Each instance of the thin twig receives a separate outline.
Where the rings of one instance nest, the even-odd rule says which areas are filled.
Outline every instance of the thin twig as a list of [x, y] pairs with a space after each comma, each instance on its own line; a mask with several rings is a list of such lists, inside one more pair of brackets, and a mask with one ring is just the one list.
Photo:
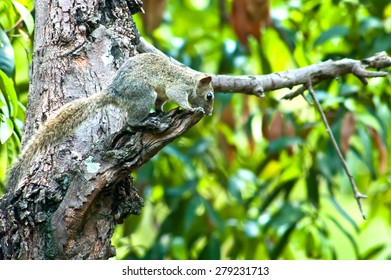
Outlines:
[[306, 86], [302, 86], [293, 92], [291, 92], [282, 97], [281, 99], [286, 100], [292, 100], [298, 96], [303, 94], [307, 88]]
[[361, 199], [367, 198], [367, 196], [362, 194], [359, 192], [354, 180], [340, 150], [332, 132], [325, 115], [317, 98], [314, 92], [312, 85], [311, 79], [309, 79], [308, 84], [308, 90], [312, 97], [319, 113], [320, 113], [323, 122], [326, 127], [327, 133], [329, 134], [332, 144], [335, 149], [344, 169], [349, 179], [355, 198], [357, 202], [362, 215], [363, 219], [367, 219], [361, 203]]

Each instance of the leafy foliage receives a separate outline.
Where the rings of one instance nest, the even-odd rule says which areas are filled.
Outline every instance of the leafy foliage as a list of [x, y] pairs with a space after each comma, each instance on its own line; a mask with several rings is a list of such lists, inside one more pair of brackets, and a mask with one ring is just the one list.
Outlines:
[[[147, 202], [141, 216], [130, 218], [117, 228], [113, 239], [119, 259], [389, 259], [391, 255], [389, 237], [391, 233], [390, 216], [391, 199], [389, 149], [391, 137], [390, 78], [372, 79], [368, 86], [363, 86], [355, 77], [348, 75], [333, 81], [326, 81], [316, 87], [316, 91], [361, 192], [370, 197], [363, 203], [368, 215], [368, 221], [362, 220], [348, 182], [318, 115], [313, 107], [299, 97], [290, 102], [279, 100], [289, 89], [268, 93], [266, 99], [218, 93], [213, 117], [206, 117], [186, 134], [157, 155], [135, 174], [137, 185]], [[153, 9], [153, 0], [145, 1], [152, 2], [150, 14], [161, 10], [162, 22], [158, 28], [155, 20], [149, 27], [146, 19], [136, 18], [140, 30], [144, 29], [156, 46], [193, 68], [206, 72], [257, 75], [305, 66], [322, 60], [349, 57], [359, 59], [370, 56], [379, 51], [391, 51], [391, 4], [386, 0], [336, 0], [290, 1], [274, 0], [271, 4], [271, 21], [262, 28], [259, 40], [250, 36], [241, 44], [237, 38], [244, 35], [237, 18], [235, 29], [225, 15], [233, 15], [233, 1], [203, 0], [167, 1], [166, 8]], [[28, 66], [31, 60], [32, 16], [32, 1], [6, 1], [0, 2], [0, 70], [0, 114], [1, 148], [0, 153], [1, 177], [18, 149], [28, 82]], [[220, 8], [224, 1], [226, 10]]]
[[[31, 12], [33, 5], [33, 1], [26, 1], [5, 0], [0, 3], [0, 182], [4, 182], [5, 178], [5, 172], [18, 152], [21, 138], [25, 107], [29, 82], [29, 78], [28, 73], [31, 60], [32, 40], [34, 26], [34, 22]], [[0, 190], [4, 187], [0, 183]]]

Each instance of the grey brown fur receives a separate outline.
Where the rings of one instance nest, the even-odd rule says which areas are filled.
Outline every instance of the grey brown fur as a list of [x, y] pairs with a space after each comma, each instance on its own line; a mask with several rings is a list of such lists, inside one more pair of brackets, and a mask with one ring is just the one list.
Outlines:
[[37, 154], [46, 150], [49, 146], [60, 142], [75, 131], [85, 120], [92, 116], [99, 109], [111, 104], [118, 107], [127, 114], [127, 118], [130, 125], [137, 125], [147, 117], [153, 104], [157, 112], [161, 111], [164, 103], [169, 100], [174, 102], [185, 110], [198, 111], [211, 115], [213, 110], [213, 89], [211, 85], [211, 77], [188, 68], [175, 65], [165, 56], [149, 53], [145, 53], [133, 57], [124, 63], [117, 72], [107, 89], [90, 97], [78, 99], [67, 104], [54, 113], [32, 137], [27, 143], [9, 172], [7, 184], [7, 190], [14, 190]]

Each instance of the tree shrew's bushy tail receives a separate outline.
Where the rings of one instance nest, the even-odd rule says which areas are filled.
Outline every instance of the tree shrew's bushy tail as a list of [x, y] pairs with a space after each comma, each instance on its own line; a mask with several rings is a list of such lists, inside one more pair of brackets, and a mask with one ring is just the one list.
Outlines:
[[91, 96], [75, 100], [65, 105], [51, 115], [48, 119], [37, 131], [26, 144], [23, 148], [8, 174], [6, 190], [15, 190], [21, 178], [25, 173], [38, 153], [45, 151], [51, 145], [58, 143], [71, 134], [87, 119], [92, 116], [95, 111], [108, 103], [104, 100], [108, 97], [106, 92], [102, 92]]

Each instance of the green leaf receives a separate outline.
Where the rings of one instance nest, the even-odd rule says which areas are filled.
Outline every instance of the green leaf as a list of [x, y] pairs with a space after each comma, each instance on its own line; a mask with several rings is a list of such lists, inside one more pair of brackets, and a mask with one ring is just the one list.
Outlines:
[[184, 165], [185, 166], [191, 165], [191, 160], [189, 156], [187, 154], [183, 153], [177, 148], [173, 146], [167, 146], [161, 151], [164, 153], [175, 158], [176, 158], [181, 161]]
[[306, 255], [312, 258], [321, 258], [322, 256], [322, 245], [321, 247], [322, 239], [322, 231], [317, 228], [311, 225], [306, 228], [305, 233], [305, 238], [304, 240]]
[[382, 131], [382, 129], [378, 119], [372, 115], [368, 113], [366, 114], [360, 114], [356, 115], [356, 120], [361, 123], [364, 124], [365, 127], [370, 127], [374, 129], [378, 132], [381, 133]]
[[221, 252], [220, 254], [221, 248], [221, 243], [219, 239], [217, 238], [215, 234], [211, 234], [210, 238], [208, 243], [202, 251], [200, 255], [200, 259], [213, 260], [220, 260], [221, 258]]
[[289, 29], [284, 26], [280, 22], [276, 22], [275, 27], [281, 40], [286, 44], [292, 54], [294, 52], [296, 45], [296, 32]]
[[257, 179], [254, 173], [249, 170], [243, 169], [239, 169], [237, 172], [228, 178], [228, 187], [229, 193], [235, 197], [241, 204], [242, 200], [243, 202], [242, 193], [246, 188], [246, 185], [249, 183], [256, 182]]
[[317, 170], [316, 170], [314, 165], [312, 165], [309, 171], [309, 173], [306, 179], [307, 195], [310, 202], [318, 209], [319, 207], [320, 194], [319, 193], [319, 183], [317, 174]]
[[358, 246], [353, 236], [346, 230], [344, 226], [343, 227], [339, 221], [338, 221], [333, 217], [329, 215], [326, 217], [333, 222], [336, 226], [348, 239], [352, 245], [353, 248], [357, 259], [358, 257], [359, 259], [359, 251]]
[[278, 258], [281, 254], [285, 248], [288, 243], [289, 239], [289, 238], [295, 229], [296, 228], [296, 224], [294, 223], [292, 223], [284, 232], [281, 238], [273, 249], [270, 254], [270, 259], [274, 260]]
[[345, 83], [342, 83], [339, 90], [339, 94], [344, 97], [357, 96], [360, 91], [360, 87], [358, 85], [354, 85]]
[[273, 245], [269, 246], [269, 253], [271, 259], [277, 259], [283, 251], [288, 243], [289, 238], [296, 228], [297, 223], [305, 216], [299, 205], [292, 203], [286, 203], [278, 210], [264, 227], [264, 232], [268, 231], [269, 229], [273, 229], [278, 234], [276, 235], [280, 237], [276, 245], [272, 246]]
[[[271, 204], [276, 201], [276, 197], [280, 194], [279, 193], [283, 191], [283, 190], [288, 191], [292, 188], [295, 183], [296, 183], [297, 179], [293, 179], [285, 182], [280, 185], [279, 185], [273, 189], [270, 193], [265, 199], [263, 203], [260, 208], [260, 213], [264, 213], [270, 204]], [[267, 183], [270, 184], [269, 180]]]
[[373, 147], [371, 139], [366, 129], [365, 128], [361, 128], [357, 130], [357, 133], [361, 142], [363, 146], [362, 157], [360, 153], [358, 153], [360, 159], [361, 158], [362, 158], [371, 174], [371, 178], [376, 178], [376, 173], [374, 165], [373, 156]]
[[27, 8], [18, 2], [14, 0], [11, 1], [21, 16], [25, 24], [29, 35], [33, 35], [32, 34], [34, 30], [34, 20], [31, 14]]
[[344, 37], [348, 35], [349, 31], [349, 29], [345, 26], [341, 25], [337, 25], [335, 26], [334, 26], [322, 33], [315, 41], [313, 46], [315, 47], [322, 44], [331, 39], [340, 37]]
[[6, 119], [6, 121], [0, 123], [0, 140], [1, 144], [4, 144], [9, 138], [12, 135], [13, 131], [13, 124], [11, 120], [10, 119]]
[[181, 185], [173, 188], [166, 189], [165, 191], [165, 195], [172, 198], [178, 198], [182, 197], [185, 193], [189, 192], [193, 192], [196, 189], [198, 181], [196, 180], [190, 180], [185, 182]]
[[217, 260], [221, 259], [220, 253], [221, 249], [221, 244], [220, 240], [216, 237], [216, 234], [213, 234], [211, 237], [210, 241], [208, 246], [210, 251], [210, 259]]
[[196, 196], [189, 201], [186, 207], [185, 212], [184, 230], [185, 232], [189, 232], [197, 216], [196, 214], [196, 210], [200, 203], [199, 196]]
[[209, 141], [205, 139], [200, 139], [194, 143], [188, 150], [188, 154], [192, 155], [196, 155], [198, 156], [204, 154], [206, 154], [208, 149], [210, 145], [210, 141]]
[[2, 92], [8, 106], [9, 112], [9, 116], [7, 117], [15, 116], [17, 115], [18, 109], [18, 101], [14, 86], [11, 80], [4, 72], [0, 70], [0, 91]]
[[283, 204], [281, 208], [278, 210], [264, 227], [264, 231], [268, 230], [272, 228], [276, 229], [281, 235], [282, 237], [282, 233], [292, 224], [296, 224], [299, 221], [304, 217], [304, 213], [301, 209], [299, 205], [292, 203], [286, 202], [288, 203]]
[[169, 248], [167, 247], [172, 244], [164, 241], [162, 241], [162, 237], [160, 240], [156, 240], [144, 257], [144, 259], [155, 259], [153, 260], [160, 259], [164, 259], [164, 258], [167, 253]]
[[368, 32], [368, 31], [377, 30], [381, 30], [383, 25], [380, 19], [376, 17], [371, 17], [367, 18], [364, 18], [360, 24], [360, 28], [359, 29], [360, 33], [364, 34]]
[[386, 245], [384, 244], [378, 244], [380, 245], [375, 245], [375, 246], [369, 249], [363, 254], [361, 255], [360, 259], [363, 260], [368, 260], [373, 259], [386, 248]]
[[170, 245], [171, 252], [174, 259], [180, 260], [184, 260], [188, 259], [187, 252], [186, 243], [183, 237], [175, 236], [177, 237], [172, 238]]
[[330, 196], [330, 199], [334, 206], [344, 219], [350, 223], [354, 228], [357, 233], [359, 232], [359, 228], [357, 224], [346, 212], [337, 201], [333, 196]]
[[225, 231], [224, 230], [224, 227], [222, 219], [220, 217], [216, 211], [212, 206], [206, 199], [202, 199], [204, 205], [207, 213], [208, 218], [217, 229], [221, 232]]
[[380, 52], [385, 50], [389, 50], [391, 47], [391, 35], [389, 34], [386, 34], [376, 37], [374, 41], [373, 52]]
[[0, 27], [0, 70], [4, 71], [7, 75], [7, 76], [11, 76], [14, 70], [15, 65], [14, 50], [10, 41], [6, 33]]
[[281, 138], [280, 138], [270, 142], [266, 150], [267, 153], [276, 153], [291, 146], [303, 144], [303, 140], [299, 137], [283, 137]]

